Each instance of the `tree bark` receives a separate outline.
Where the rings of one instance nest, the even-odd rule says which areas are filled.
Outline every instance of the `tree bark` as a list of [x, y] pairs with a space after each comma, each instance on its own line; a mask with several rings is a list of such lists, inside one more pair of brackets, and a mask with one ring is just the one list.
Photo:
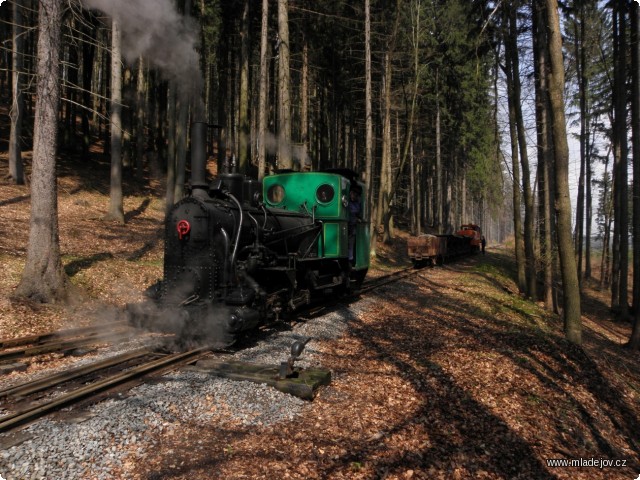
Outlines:
[[382, 147], [382, 160], [380, 176], [380, 185], [378, 199], [376, 227], [382, 230], [382, 240], [386, 242], [390, 241], [390, 223], [389, 206], [391, 202], [389, 197], [391, 187], [390, 183], [391, 143], [391, 62], [390, 58], [391, 54], [387, 51], [384, 58], [384, 72], [381, 96], [384, 112], [383, 120]]
[[302, 58], [301, 85], [300, 99], [301, 103], [300, 108], [300, 132], [302, 147], [302, 152], [300, 160], [302, 169], [311, 169], [311, 161], [308, 156], [309, 146], [309, 63], [308, 40], [307, 35], [304, 35], [303, 43]]
[[581, 302], [576, 264], [571, 235], [571, 215], [570, 194], [568, 182], [568, 162], [569, 152], [567, 138], [564, 101], [563, 97], [564, 85], [564, 68], [562, 48], [562, 43], [557, 0], [546, 0], [547, 14], [548, 44], [550, 64], [549, 79], [549, 92], [551, 107], [555, 164], [555, 188], [556, 196], [555, 200], [557, 220], [557, 233], [563, 289], [563, 301], [564, 331], [568, 340], [578, 345], [582, 343]]
[[174, 196], [174, 201], [176, 202], [182, 199], [185, 193], [186, 173], [187, 143], [188, 122], [189, 112], [189, 96], [187, 91], [183, 88], [178, 88], [177, 115], [177, 121], [175, 125], [176, 147], [175, 175]]
[[417, 209], [417, 180], [415, 158], [414, 156], [413, 141], [410, 148], [410, 164], [409, 162], [410, 170], [408, 202], [410, 217], [410, 231], [411, 235], [418, 235], [418, 229], [419, 215]]
[[[579, 28], [577, 17], [573, 19], [574, 36], [574, 53], [576, 65], [576, 73], [579, 93], [580, 125], [580, 136], [579, 140], [580, 148], [580, 166], [578, 182], [575, 228], [575, 236], [574, 241], [577, 254], [577, 268], [579, 280], [582, 278], [584, 231], [585, 171], [586, 159], [586, 146], [588, 141], [586, 127], [587, 123], [586, 112], [585, 72], [581, 50], [581, 42], [584, 38], [584, 19], [581, 19], [581, 25]], [[584, 11], [581, 7], [580, 11]]]
[[[92, 105], [92, 83], [94, 70], [97, 70], [96, 65], [99, 69], [99, 59], [95, 63], [96, 57], [95, 53], [96, 51], [97, 35], [95, 32], [93, 15], [92, 17], [87, 11], [83, 12], [82, 29], [84, 35], [94, 41], [85, 41], [82, 46], [83, 68], [82, 74], [83, 90], [82, 95], [84, 108], [81, 110], [82, 120], [82, 158], [88, 161], [89, 153], [89, 149], [92, 141], [91, 136], [91, 125], [89, 119], [90, 111], [88, 111], [89, 106]], [[94, 110], [93, 115], [97, 114]]]
[[105, 219], [115, 221], [121, 223], [125, 223], [123, 207], [122, 172], [122, 157], [121, 153], [122, 145], [122, 121], [121, 117], [122, 107], [122, 73], [121, 50], [121, 34], [119, 26], [115, 19], [112, 22], [111, 93], [111, 159], [110, 182], [110, 202], [108, 212]]
[[617, 261], [614, 259], [614, 277], [618, 282], [617, 292], [613, 291], [618, 297], [613, 303], [613, 307], [617, 302], [618, 310], [618, 318], [624, 321], [628, 319], [629, 312], [628, 297], [628, 234], [629, 230], [628, 193], [628, 178], [627, 171], [628, 163], [627, 122], [626, 54], [627, 50], [625, 17], [626, 9], [626, 2], [616, 2], [617, 18], [618, 33], [617, 38], [618, 54], [613, 56], [616, 60], [616, 78], [614, 92], [615, 111], [614, 134], [617, 140], [614, 157], [615, 163], [615, 173], [614, 190], [617, 201], [614, 211], [616, 216], [614, 223], [614, 228], [617, 239], [618, 249]]
[[435, 134], [436, 152], [435, 156], [436, 158], [435, 173], [436, 181], [434, 206], [436, 210], [435, 215], [435, 227], [437, 233], [442, 234], [443, 232], [444, 213], [443, 176], [442, 159], [441, 136], [441, 121], [439, 91], [439, 73], [436, 69], [436, 94], [435, 98], [436, 104]]
[[611, 198], [609, 173], [608, 170], [611, 145], [605, 159], [604, 170], [602, 176], [602, 187], [601, 202], [603, 213], [603, 238], [601, 266], [600, 270], [601, 274], [599, 283], [600, 287], [609, 286], [610, 278], [609, 272], [610, 260], [610, 254], [611, 222], [612, 214], [611, 210], [613, 202]]
[[633, 291], [632, 302], [634, 319], [632, 332], [629, 342], [629, 346], [636, 350], [640, 349], [640, 27], [640, 6], [634, 1], [631, 13], [631, 40], [632, 82], [632, 140], [633, 162]]
[[[520, 188], [520, 170], [518, 148], [518, 139], [517, 128], [515, 87], [514, 76], [519, 75], [514, 69], [511, 41], [508, 29], [504, 32], [505, 38], [506, 52], [505, 50], [506, 64], [505, 71], [507, 79], [509, 128], [510, 134], [512, 172], [513, 182], [513, 218], [514, 230], [515, 252], [517, 272], [517, 278], [519, 291], [524, 294], [527, 290], [527, 281], [525, 267], [526, 262], [522, 229], [521, 206], [522, 198]], [[505, 22], [511, 23], [509, 16], [509, 10], [506, 10], [504, 16]]]
[[266, 137], [267, 129], [268, 73], [268, 32], [269, 4], [268, 0], [262, 0], [261, 38], [260, 61], [259, 103], [258, 110], [258, 134], [259, 138], [258, 147], [258, 179], [261, 180], [266, 173]]
[[[365, 199], [369, 205], [373, 205], [373, 184], [372, 180], [373, 174], [373, 128], [372, 105], [371, 40], [371, 23], [370, 0], [365, 0], [365, 181], [368, 199]], [[375, 248], [376, 234], [370, 236], [370, 243], [371, 251], [374, 252]], [[373, 215], [369, 215], [369, 222], [373, 219]]]
[[46, 303], [66, 300], [70, 283], [62, 266], [60, 250], [58, 221], [56, 166], [57, 132], [57, 118], [60, 101], [60, 90], [59, 67], [62, 13], [62, 0], [40, 0], [38, 19], [39, 23], [37, 65], [37, 89], [32, 176], [31, 181], [31, 204], [30, 227], [26, 261], [21, 280], [13, 297], [26, 297], [32, 300]]
[[241, 23], [240, 42], [241, 40], [240, 58], [239, 113], [238, 112], [239, 134], [238, 172], [246, 175], [249, 174], [250, 156], [250, 132], [249, 101], [250, 93], [249, 89], [250, 33], [250, 0], [244, 0]]
[[10, 130], [9, 147], [9, 174], [13, 182], [19, 185], [25, 184], [25, 178], [21, 147], [21, 136], [24, 113], [23, 83], [22, 79], [23, 73], [23, 57], [24, 53], [23, 24], [23, 2], [20, 0], [14, 0], [12, 8], [13, 16], [13, 33], [12, 60], [13, 64], [12, 79], [12, 103], [10, 111], [11, 126]]
[[534, 45], [533, 47], [535, 60], [534, 65], [536, 89], [536, 116], [538, 168], [538, 178], [540, 257], [542, 265], [543, 287], [543, 300], [548, 310], [556, 311], [557, 306], [554, 300], [553, 289], [554, 280], [553, 269], [553, 248], [552, 233], [553, 227], [552, 204], [552, 184], [551, 180], [553, 176], [551, 171], [553, 160], [551, 149], [552, 138], [549, 121], [549, 102], [547, 86], [547, 78], [548, 60], [544, 46], [546, 45], [546, 36], [544, 26], [544, 6], [537, 2], [533, 2], [532, 20]]
[[288, 17], [288, 0], [278, 0], [278, 21], [279, 43], [278, 81], [279, 95], [278, 136], [278, 165], [279, 169], [291, 169], [293, 165], [291, 151], [291, 111], [290, 88], [290, 74], [289, 59], [290, 51]]
[[536, 262], [534, 244], [534, 212], [533, 197], [530, 182], [530, 173], [525, 128], [521, 104], [521, 87], [519, 65], [519, 55], [517, 45], [517, 1], [515, 5], [510, 8], [509, 37], [507, 44], [507, 51], [511, 58], [511, 62], [513, 89], [513, 103], [520, 159], [522, 170], [522, 182], [524, 206], [525, 210], [524, 219], [524, 252], [526, 284], [526, 295], [537, 301]]
[[[122, 137], [121, 140], [122, 144], [121, 149], [122, 163], [123, 171], [131, 172], [132, 168], [131, 134], [132, 128], [132, 118], [131, 99], [133, 98], [132, 79], [132, 71], [130, 66], [123, 64], [122, 87], [121, 99], [123, 99], [123, 107], [126, 100], [126, 108], [122, 108], [120, 113]], [[122, 60], [122, 46], [120, 57]], [[122, 31], [119, 32], [122, 40]]]
[[138, 62], [137, 76], [136, 97], [136, 177], [139, 182], [142, 182], [144, 174], [144, 157], [146, 140], [144, 128], [145, 126], [145, 112], [148, 111], [147, 96], [147, 85], [145, 71], [145, 65], [144, 58], [140, 55]]
[[[411, 39], [412, 44], [413, 70], [413, 90], [411, 94], [411, 101], [405, 116], [407, 123], [404, 138], [404, 142], [401, 141], [400, 134], [400, 122], [398, 117], [396, 117], [397, 156], [400, 160], [395, 177], [390, 182], [388, 198], [387, 212], [390, 212], [390, 204], [395, 196], [400, 184], [400, 182], [412, 143], [416, 114], [418, 107], [418, 95], [421, 82], [421, 71], [419, 59], [421, 26], [420, 11], [418, 7], [411, 19], [413, 33]], [[464, 209], [466, 189], [462, 188], [462, 201]], [[391, 178], [391, 168], [389, 168], [390, 176]]]
[[169, 83], [167, 94], [167, 107], [166, 111], [167, 123], [167, 154], [166, 158], [167, 168], [167, 176], [165, 198], [165, 212], [168, 213], [170, 208], [174, 205], [175, 201], [176, 167], [176, 127], [177, 87], [173, 81]]

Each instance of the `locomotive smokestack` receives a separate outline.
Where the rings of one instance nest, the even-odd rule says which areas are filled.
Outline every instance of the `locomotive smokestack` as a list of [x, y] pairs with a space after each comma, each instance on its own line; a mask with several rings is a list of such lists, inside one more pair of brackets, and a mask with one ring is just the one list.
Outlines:
[[199, 195], [199, 192], [207, 192], [208, 188], [206, 180], [206, 136], [208, 125], [203, 122], [193, 122], [191, 129], [191, 183], [192, 189], [195, 195]]

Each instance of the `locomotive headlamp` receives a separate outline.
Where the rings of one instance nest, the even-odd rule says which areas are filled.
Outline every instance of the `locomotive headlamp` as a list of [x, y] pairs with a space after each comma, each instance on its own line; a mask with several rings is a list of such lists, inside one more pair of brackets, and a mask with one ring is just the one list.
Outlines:
[[178, 232], [179, 239], [181, 240], [190, 232], [191, 228], [189, 222], [185, 220], [180, 220], [177, 224], [176, 228]]
[[270, 203], [275, 205], [281, 203], [284, 199], [285, 195], [285, 191], [283, 185], [275, 184], [268, 188], [267, 197]]
[[321, 203], [329, 203], [334, 199], [335, 193], [334, 187], [328, 184], [323, 184], [317, 188], [316, 193], [316, 199]]

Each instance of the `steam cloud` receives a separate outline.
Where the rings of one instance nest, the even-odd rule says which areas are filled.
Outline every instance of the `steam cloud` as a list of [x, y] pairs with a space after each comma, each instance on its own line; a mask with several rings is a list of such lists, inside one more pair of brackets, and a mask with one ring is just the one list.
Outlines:
[[199, 28], [194, 20], [177, 12], [172, 0], [83, 0], [87, 7], [98, 10], [116, 20], [122, 32], [122, 54], [128, 63], [133, 63], [140, 55], [160, 69], [167, 78], [183, 88], [188, 85], [186, 89], [193, 93], [198, 92], [202, 84], [202, 77], [199, 68], [199, 58], [197, 50]]

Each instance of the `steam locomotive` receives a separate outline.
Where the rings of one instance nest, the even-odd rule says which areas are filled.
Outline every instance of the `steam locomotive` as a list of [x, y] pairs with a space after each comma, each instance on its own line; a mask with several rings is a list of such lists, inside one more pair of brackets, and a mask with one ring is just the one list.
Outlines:
[[353, 171], [341, 169], [318, 172], [284, 172], [264, 178], [263, 183], [236, 173], [222, 174], [209, 183], [205, 179], [206, 156], [204, 140], [207, 124], [197, 123], [192, 126], [191, 193], [172, 207], [166, 218], [163, 279], [145, 292], [148, 298], [145, 302], [127, 305], [126, 312], [131, 324], [177, 334], [182, 339], [221, 346], [231, 345], [245, 332], [289, 314], [316, 298], [329, 293], [341, 294], [362, 283], [369, 267], [369, 232], [367, 207], [363, 205], [362, 218], [355, 231], [355, 256], [349, 261], [348, 201], [351, 190], [366, 194], [364, 185]]

